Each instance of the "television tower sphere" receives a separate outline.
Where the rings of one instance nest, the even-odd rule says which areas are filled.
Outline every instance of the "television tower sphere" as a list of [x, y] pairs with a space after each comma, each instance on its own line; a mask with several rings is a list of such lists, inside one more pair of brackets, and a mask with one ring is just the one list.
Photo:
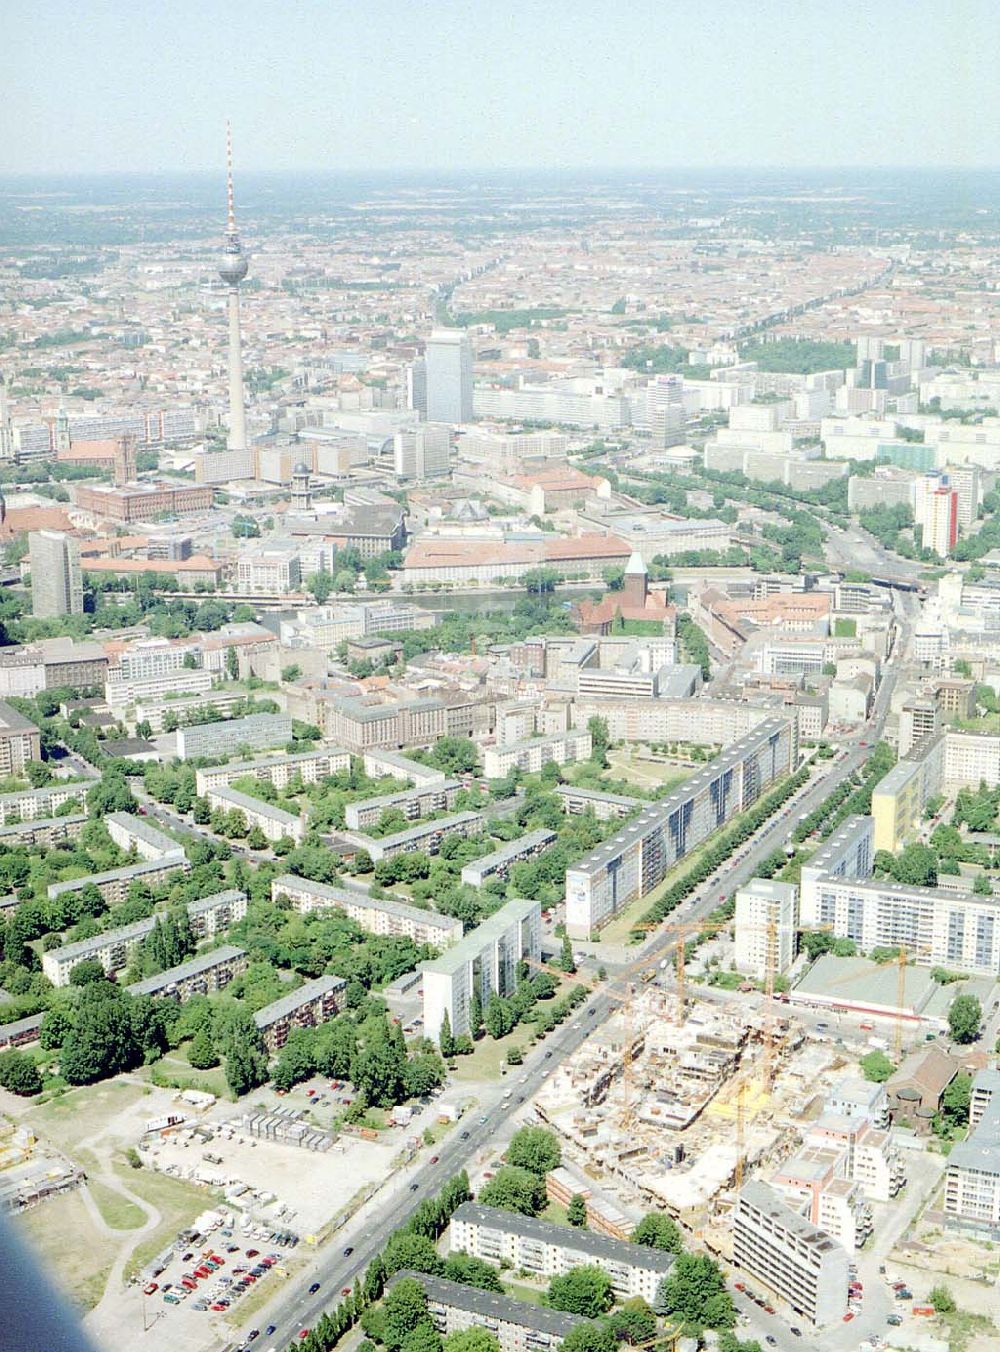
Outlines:
[[231, 241], [227, 245], [220, 261], [218, 270], [221, 280], [228, 285], [236, 286], [246, 277], [248, 270], [248, 261], [238, 241]]

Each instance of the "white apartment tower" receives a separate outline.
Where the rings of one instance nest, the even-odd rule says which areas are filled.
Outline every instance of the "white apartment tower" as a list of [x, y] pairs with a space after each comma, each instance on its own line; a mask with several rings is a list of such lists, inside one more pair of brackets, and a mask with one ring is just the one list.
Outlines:
[[789, 970], [795, 955], [798, 918], [798, 889], [794, 884], [756, 878], [736, 892], [735, 930], [736, 966], [739, 971], [756, 979], [764, 980], [769, 972], [775, 977]]
[[467, 333], [462, 329], [435, 328], [426, 347], [426, 414], [428, 421], [459, 425], [473, 419], [473, 364], [471, 343]]

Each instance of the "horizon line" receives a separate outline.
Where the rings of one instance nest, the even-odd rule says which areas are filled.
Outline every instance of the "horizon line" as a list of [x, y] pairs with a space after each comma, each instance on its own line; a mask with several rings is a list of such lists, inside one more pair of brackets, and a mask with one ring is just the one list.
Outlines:
[[[1000, 168], [1000, 162], [993, 164], [944, 164], [922, 163], [878, 164], [733, 164], [587, 165], [498, 165], [424, 166], [418, 169], [406, 166], [352, 167], [291, 166], [241, 167], [240, 174], [283, 174], [292, 173], [333, 175], [382, 174], [417, 176], [424, 174], [442, 175], [473, 174], [544, 174], [562, 175], [582, 173], [622, 174], [645, 173], [733, 173], [814, 172], [834, 174], [860, 172], [947, 172], [998, 173]], [[80, 168], [0, 169], [0, 178], [42, 177], [53, 176], [82, 178], [98, 174], [107, 177], [127, 178], [143, 175], [225, 176], [223, 165], [218, 168], [156, 167], [146, 169]]]

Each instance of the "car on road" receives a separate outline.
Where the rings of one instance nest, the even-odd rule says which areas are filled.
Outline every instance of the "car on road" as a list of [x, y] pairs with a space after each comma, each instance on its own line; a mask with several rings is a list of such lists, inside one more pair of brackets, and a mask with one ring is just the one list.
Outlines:
[[303, 1340], [308, 1337], [310, 1330], [307, 1328], [303, 1328], [298, 1335], [299, 1340]]
[[489, 1117], [486, 1115], [479, 1117], [479, 1125], [485, 1125], [489, 1121]]
[[469, 1139], [470, 1134], [467, 1129], [460, 1134], [460, 1139], [464, 1141]]
[[410, 1184], [410, 1191], [415, 1192], [419, 1189], [419, 1185], [416, 1181]]
[[545, 1053], [545, 1059], [551, 1059], [553, 1054], [551, 1050], [547, 1050]]
[[[352, 1246], [347, 1246], [343, 1251], [343, 1257], [350, 1257], [354, 1250]], [[432, 1159], [432, 1163], [436, 1161], [436, 1156], [435, 1159]]]
[[276, 1332], [276, 1325], [271, 1324], [266, 1327], [265, 1334], [266, 1336], [270, 1336]]
[[309, 1294], [314, 1294], [319, 1291], [320, 1287], [320, 1282], [315, 1282], [310, 1285], [309, 1290]]
[[777, 1344], [777, 1339], [773, 1335], [767, 1334], [765, 1340], [769, 1345], [776, 1346]]
[[246, 1342], [254, 1342], [260, 1335], [260, 1329], [251, 1329], [247, 1335]]
[[438, 1163], [440, 1158], [437, 1154], [430, 1157], [429, 1163], [434, 1164]]
[[852, 1310], [848, 1310], [843, 1317], [843, 1322], [849, 1322], [854, 1319], [856, 1313]]
[[902, 1318], [900, 1315], [893, 1313], [888, 1316], [886, 1321], [888, 1325], [896, 1327], [901, 1326], [903, 1322]]
[[794, 1336], [798, 1337], [802, 1337], [802, 1330], [796, 1326], [791, 1326], [790, 1331]]

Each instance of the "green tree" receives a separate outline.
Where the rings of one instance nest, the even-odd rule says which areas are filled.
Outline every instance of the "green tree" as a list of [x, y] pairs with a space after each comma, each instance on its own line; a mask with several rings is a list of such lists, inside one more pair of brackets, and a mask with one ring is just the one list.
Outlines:
[[610, 1278], [604, 1270], [596, 1266], [582, 1265], [551, 1279], [545, 1297], [545, 1304], [552, 1308], [589, 1318], [595, 1318], [607, 1312], [612, 1306], [614, 1297]]
[[106, 980], [106, 974], [102, 965], [98, 959], [88, 959], [75, 964], [70, 972], [69, 982], [71, 986], [82, 987], [97, 982], [102, 982]]
[[561, 1352], [617, 1352], [618, 1339], [613, 1329], [608, 1322], [585, 1321], [579, 1324], [568, 1332], [561, 1345]]
[[[682, 1252], [676, 1259], [670, 1273], [660, 1284], [657, 1295], [657, 1305], [665, 1313], [688, 1323], [711, 1327], [730, 1328], [733, 1322], [732, 1308], [718, 1264], [706, 1255]], [[728, 1311], [724, 1302], [717, 1300], [723, 1296], [728, 1303]]]
[[86, 797], [87, 807], [91, 817], [98, 818], [114, 812], [138, 813], [138, 804], [130, 789], [123, 771], [116, 768], [106, 770], [101, 780], [88, 791]]
[[608, 767], [607, 753], [610, 743], [609, 730], [607, 720], [597, 715], [593, 715], [588, 719], [587, 730], [590, 734], [592, 742], [592, 759], [600, 768], [604, 769]]
[[993, 887], [992, 882], [989, 876], [985, 874], [981, 874], [975, 878], [973, 886], [973, 894], [981, 896], [993, 896]]
[[262, 1037], [249, 1010], [241, 1005], [233, 1014], [226, 1033], [226, 1039], [223, 1047], [227, 1085], [236, 1099], [267, 1080], [267, 1056]]
[[137, 1064], [142, 1058], [142, 1050], [131, 1019], [131, 998], [114, 983], [99, 980], [81, 988], [74, 1026], [69, 1030], [63, 1044], [60, 1059], [61, 1074], [71, 1084], [85, 1084], [114, 1075]]
[[426, 1235], [413, 1233], [407, 1230], [398, 1230], [391, 1235], [383, 1251], [383, 1260], [387, 1276], [403, 1269], [429, 1273], [435, 1275], [441, 1275], [443, 1271], [444, 1261], [437, 1252], [432, 1239]]
[[935, 886], [937, 881], [937, 857], [935, 851], [926, 845], [915, 843], [905, 847], [895, 859], [893, 875], [899, 883], [910, 886]]
[[307, 579], [306, 586], [320, 605], [325, 604], [334, 590], [334, 581], [332, 575], [324, 568], [313, 574]]
[[527, 1170], [542, 1177], [561, 1164], [561, 1147], [558, 1139], [552, 1131], [542, 1127], [524, 1126], [514, 1133], [506, 1152], [505, 1159], [507, 1164]]
[[949, 1034], [954, 1041], [962, 1045], [970, 1043], [978, 1037], [982, 1021], [982, 1008], [979, 998], [974, 995], [962, 994], [954, 999], [948, 1011]]
[[454, 1055], [455, 1049], [454, 1037], [452, 1032], [449, 1014], [445, 1009], [443, 1016], [438, 1038], [441, 1053], [446, 1059]]
[[480, 1192], [478, 1200], [482, 1205], [491, 1206], [529, 1216], [536, 1216], [543, 1208], [546, 1200], [544, 1181], [539, 1175], [521, 1167], [505, 1166], [499, 1170]]
[[40, 1044], [44, 1050], [53, 1050], [61, 1047], [74, 1022], [69, 1010], [61, 1005], [54, 1005], [45, 1012], [40, 1031]]
[[469, 1014], [469, 1030], [472, 1038], [477, 1039], [482, 1032], [483, 1020], [483, 1014], [480, 994], [477, 986], [473, 991], [470, 1001]]
[[365, 1096], [369, 1103], [380, 1106], [391, 1106], [402, 1101], [405, 1095], [406, 1050], [401, 1034], [397, 1037], [390, 1031], [388, 1022], [383, 1016], [382, 1025], [359, 1054], [352, 1069], [352, 1078], [356, 1086]]
[[664, 1250], [676, 1254], [681, 1252], [683, 1244], [680, 1230], [670, 1217], [658, 1212], [652, 1212], [647, 1214], [634, 1230], [630, 1238], [633, 1243]]
[[968, 1124], [971, 1099], [972, 1080], [970, 1075], [963, 1072], [956, 1076], [943, 1092], [941, 1106], [942, 1114], [947, 1120], [949, 1126], [960, 1127]]
[[873, 1050], [861, 1058], [859, 1063], [865, 1079], [875, 1083], [882, 1083], [888, 1080], [893, 1073], [894, 1065], [884, 1051], [878, 1050]]
[[611, 1313], [608, 1321], [620, 1339], [631, 1344], [647, 1343], [655, 1337], [657, 1325], [655, 1314], [647, 1302], [640, 1297], [635, 1297], [624, 1301], [620, 1308]]
[[421, 1324], [430, 1322], [426, 1295], [420, 1282], [413, 1278], [403, 1278], [392, 1286], [384, 1296], [382, 1306], [386, 1347], [392, 1352], [397, 1352], [402, 1347], [408, 1335]]
[[567, 1208], [567, 1221], [570, 1226], [582, 1228], [587, 1226], [587, 1216], [586, 1201], [582, 1194], [577, 1193], [572, 1196]]
[[442, 1274], [447, 1279], [497, 1293], [503, 1293], [503, 1286], [496, 1268], [486, 1261], [460, 1252], [449, 1254], [444, 1262]]
[[939, 1284], [933, 1287], [929, 1293], [929, 1299], [936, 1313], [941, 1314], [955, 1313], [957, 1306], [954, 1298], [948, 1287]]
[[460, 1330], [447, 1336], [443, 1344], [444, 1352], [499, 1352], [499, 1344], [496, 1336], [484, 1328], [475, 1326], [464, 1330]]
[[0, 1086], [12, 1093], [24, 1097], [30, 1097], [40, 1092], [42, 1088], [41, 1076], [32, 1058], [28, 1055], [15, 1049], [11, 1049], [0, 1053]]
[[515, 1018], [509, 1002], [494, 993], [490, 997], [484, 1016], [484, 1023], [487, 1031], [493, 1039], [498, 1039], [504, 1037], [511, 1031], [515, 1023]]
[[219, 1065], [219, 1059], [207, 1024], [196, 1033], [187, 1050], [187, 1056], [189, 1063], [193, 1068], [203, 1070], [212, 1069]]
[[561, 969], [568, 974], [574, 974], [577, 970], [571, 942], [568, 935], [563, 935], [560, 954], [558, 962]]

